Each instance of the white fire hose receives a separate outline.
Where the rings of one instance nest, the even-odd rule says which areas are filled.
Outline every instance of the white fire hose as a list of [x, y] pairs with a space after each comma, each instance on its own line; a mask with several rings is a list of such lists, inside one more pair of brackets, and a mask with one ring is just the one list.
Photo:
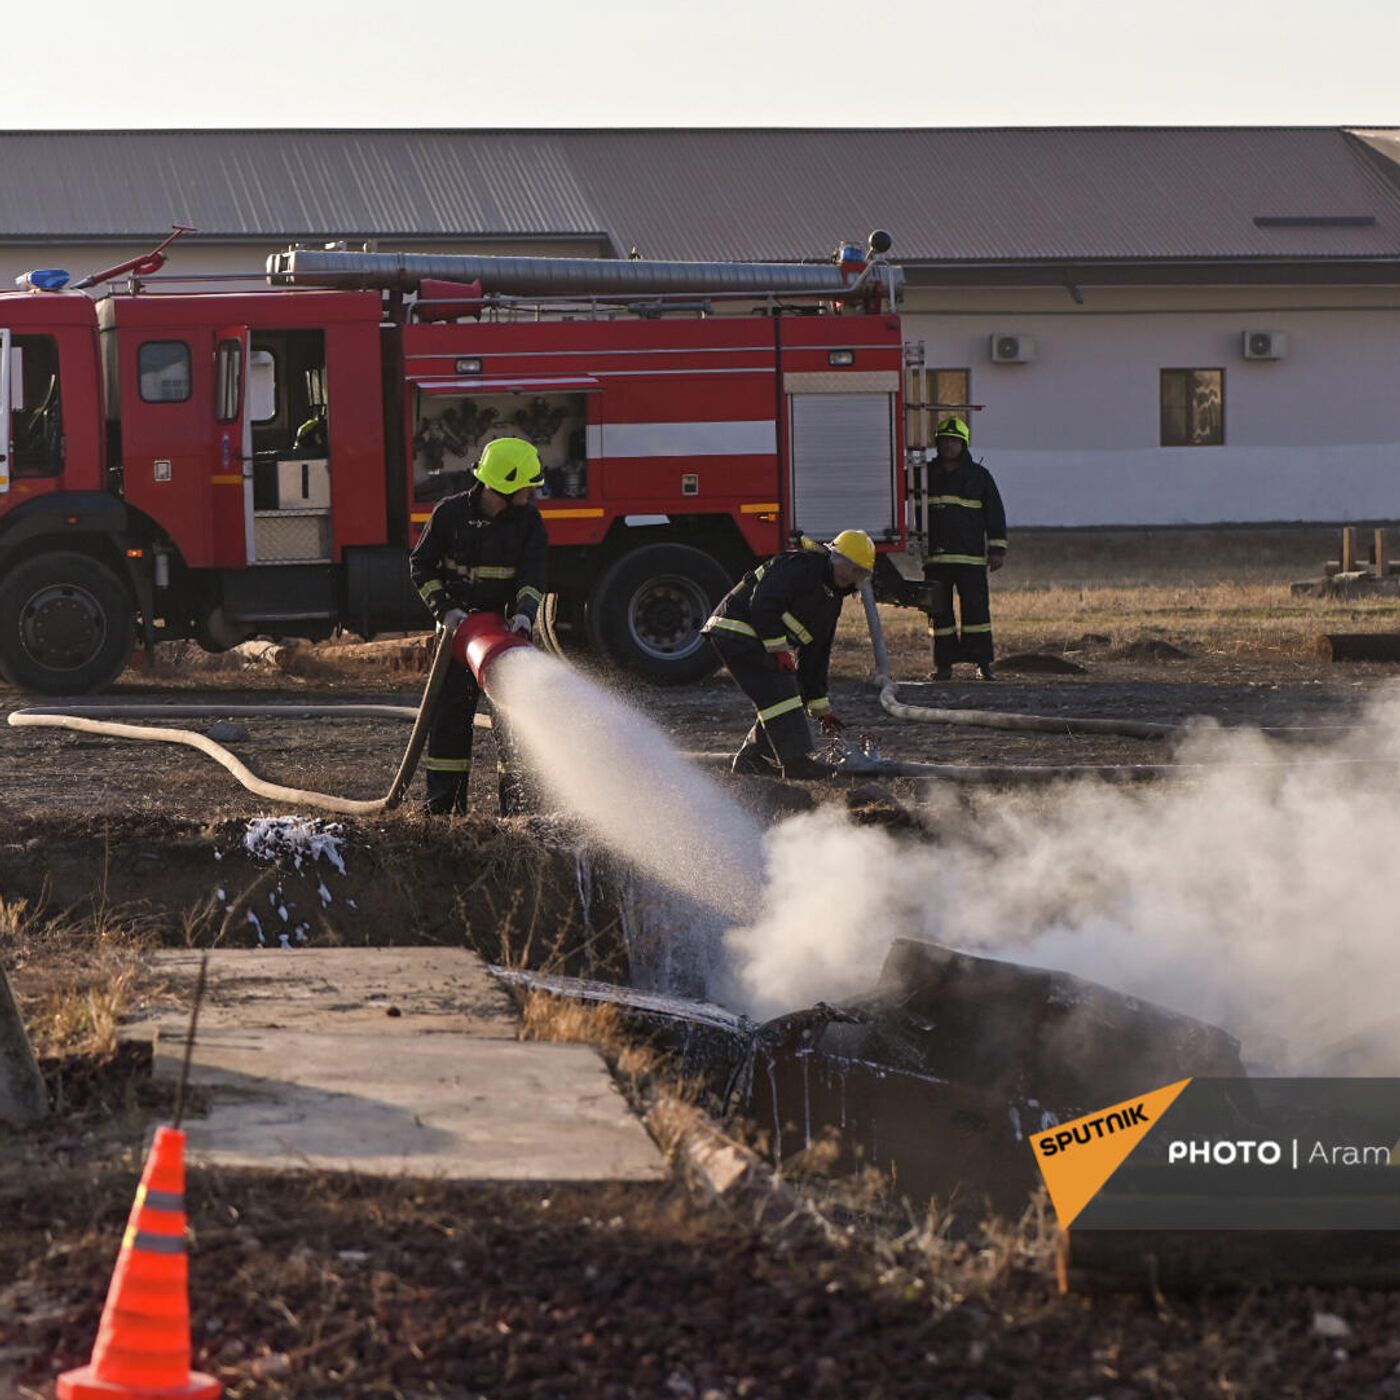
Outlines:
[[[440, 632], [423, 695], [417, 707], [376, 704], [314, 705], [99, 705], [68, 707], [32, 707], [10, 713], [7, 720], [11, 727], [58, 728], [111, 737], [182, 745], [202, 752], [229, 771], [242, 786], [263, 798], [295, 806], [308, 806], [347, 816], [374, 816], [400, 805], [426, 742], [434, 704], [452, 660], [452, 633]], [[224, 718], [228, 717], [365, 718], [412, 720], [414, 726], [392, 784], [383, 798], [357, 800], [277, 784], [258, 777], [227, 748], [195, 730], [125, 723], [105, 717], [114, 715], [130, 718]]]

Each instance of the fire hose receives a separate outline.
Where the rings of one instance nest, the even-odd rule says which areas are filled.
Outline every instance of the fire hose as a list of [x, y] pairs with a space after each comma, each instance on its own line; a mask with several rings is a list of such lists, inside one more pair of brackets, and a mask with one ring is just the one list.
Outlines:
[[[487, 668], [504, 651], [529, 641], [508, 631], [500, 614], [481, 612], [470, 615], [454, 633], [441, 631], [418, 708], [378, 704], [309, 705], [101, 705], [74, 707], [31, 707], [9, 714], [10, 727], [59, 728], [110, 737], [182, 745], [204, 753], [225, 768], [246, 789], [269, 800], [351, 816], [373, 816], [400, 806], [423, 751], [436, 701], [454, 657], [471, 668], [484, 687]], [[388, 792], [381, 798], [358, 800], [273, 783], [259, 777], [228, 749], [206, 735], [188, 729], [132, 724], [104, 718], [113, 714], [132, 718], [201, 718], [252, 717], [413, 719], [413, 729]]]
[[[835, 768], [845, 773], [932, 778], [966, 784], [1036, 784], [1086, 777], [1112, 782], [1130, 782], [1216, 771], [1222, 768], [1279, 769], [1305, 766], [1288, 761], [1087, 765], [972, 765], [940, 764], [866, 756], [858, 746], [846, 743], [835, 759]], [[871, 584], [867, 581], [861, 590], [872, 645], [882, 708], [898, 720], [1059, 735], [1102, 734], [1150, 740], [1185, 737], [1190, 731], [1186, 726], [1144, 721], [1095, 717], [1063, 717], [913, 705], [898, 699], [898, 683], [891, 677], [889, 656]], [[1257, 732], [1275, 738], [1298, 738], [1354, 730], [1356, 725], [1308, 727], [1261, 727]], [[1374, 758], [1311, 759], [1306, 766], [1375, 767]]]

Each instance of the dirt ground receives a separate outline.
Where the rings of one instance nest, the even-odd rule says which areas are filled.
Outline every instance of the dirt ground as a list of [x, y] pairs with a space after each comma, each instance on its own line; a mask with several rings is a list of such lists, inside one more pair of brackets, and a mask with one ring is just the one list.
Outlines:
[[[1000, 657], [1040, 654], [1083, 668], [1080, 674], [1027, 674], [1004, 662], [998, 682], [982, 684], [963, 666], [950, 683], [931, 684], [929, 645], [922, 616], [884, 608], [892, 668], [908, 703], [1065, 716], [1092, 715], [1179, 723], [1201, 715], [1225, 725], [1318, 726], [1352, 723], [1370, 695], [1400, 671], [1384, 664], [1334, 664], [1316, 655], [1314, 640], [1324, 631], [1382, 631], [1394, 628], [1400, 609], [1393, 599], [1340, 603], [1292, 598], [1283, 585], [1220, 585], [1212, 587], [1002, 589], [993, 603]], [[177, 746], [135, 744], [68, 732], [0, 729], [0, 809], [30, 815], [144, 812], [206, 820], [250, 815], [268, 809], [203, 756]], [[854, 736], [871, 738], [885, 758], [949, 764], [1156, 764], [1170, 761], [1171, 745], [1105, 736], [1073, 737], [911, 724], [890, 718], [880, 707], [863, 616], [848, 604], [833, 657], [831, 698]], [[155, 674], [128, 670], [108, 698], [115, 702], [239, 704], [365, 701], [413, 706], [422, 683], [421, 674], [363, 664], [339, 665], [330, 644], [299, 656], [290, 672], [168, 647]], [[249, 737], [227, 745], [260, 775], [279, 782], [357, 798], [375, 798], [387, 789], [408, 735], [408, 724], [389, 720], [239, 720]], [[626, 684], [624, 691], [686, 751], [714, 755], [734, 750], [753, 714], [725, 675], [691, 687], [661, 688]], [[488, 731], [479, 730], [473, 802], [484, 813], [493, 807], [494, 747]], [[34, 701], [0, 687], [0, 713]]]
[[[852, 1213], [829, 1239], [796, 1238], [705, 1199], [679, 1179], [661, 1188], [510, 1188], [203, 1172], [191, 1178], [196, 1363], [218, 1375], [238, 1400], [470, 1397], [969, 1397], [1393, 1397], [1400, 1398], [1400, 1295], [1339, 1287], [1186, 1297], [1064, 1298], [1057, 1293], [1043, 1233], [999, 1228], [955, 1242], [909, 1214]], [[170, 1106], [129, 1052], [115, 1053], [117, 1019], [147, 994], [141, 951], [155, 941], [204, 941], [243, 917], [243, 905], [209, 896], [235, 866], [212, 863], [211, 846], [234, 849], [246, 818], [271, 811], [202, 756], [182, 749], [7, 727], [0, 731], [0, 945], [61, 1106], [48, 1127], [26, 1139], [0, 1134], [0, 1395], [50, 1400], [55, 1373], [85, 1360], [138, 1171], [141, 1136]], [[1312, 650], [1318, 632], [1393, 629], [1395, 604], [1298, 601], [1277, 583], [1205, 587], [1000, 589], [994, 601], [1000, 655], [1043, 654], [1083, 666], [1083, 674], [1004, 673], [999, 682], [931, 684], [923, 619], [887, 614], [893, 668], [914, 703], [1177, 722], [1202, 714], [1226, 726], [1351, 724], [1395, 673], [1385, 665], [1332, 666]], [[277, 895], [318, 908], [315, 936], [341, 941], [461, 937], [491, 954], [498, 924], [597, 932], [591, 915], [562, 895], [579, 877], [547, 853], [522, 864], [491, 813], [492, 738], [481, 732], [474, 819], [428, 828], [409, 810], [350, 832], [363, 849], [322, 909], [308, 880]], [[1171, 742], [1020, 734], [895, 722], [880, 709], [860, 617], [844, 620], [832, 671], [835, 708], [889, 758], [960, 764], [1106, 764], [1170, 762]], [[413, 704], [422, 676], [388, 666], [337, 664], [333, 645], [297, 658], [291, 671], [167, 656], [157, 674], [127, 672], [112, 699], [220, 704], [361, 699]], [[364, 798], [386, 789], [409, 729], [398, 722], [249, 720], [233, 749], [265, 777]], [[627, 689], [687, 752], [732, 750], [752, 715], [724, 676], [686, 690]], [[432, 870], [473, 869], [471, 898], [435, 899]], [[903, 800], [917, 799], [913, 782], [887, 784]], [[77, 900], [96, 872], [100, 898]], [[31, 701], [0, 691], [6, 712]]]

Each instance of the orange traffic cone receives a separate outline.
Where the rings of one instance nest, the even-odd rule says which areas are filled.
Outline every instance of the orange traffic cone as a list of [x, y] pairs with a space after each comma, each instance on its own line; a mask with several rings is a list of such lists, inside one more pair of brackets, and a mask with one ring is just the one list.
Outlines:
[[58, 1400], [218, 1400], [224, 1389], [216, 1379], [190, 1370], [191, 1356], [185, 1199], [184, 1133], [176, 1128], [158, 1127], [135, 1198], [104, 1307], [90, 1365], [60, 1375], [57, 1386]]

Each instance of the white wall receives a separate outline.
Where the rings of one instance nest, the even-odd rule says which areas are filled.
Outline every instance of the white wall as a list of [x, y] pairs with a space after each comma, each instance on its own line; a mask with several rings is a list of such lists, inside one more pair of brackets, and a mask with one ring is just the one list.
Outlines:
[[[979, 299], [972, 290], [943, 296], [941, 311], [923, 310], [936, 298], [922, 292], [905, 316], [908, 338], [924, 340], [929, 367], [971, 367], [971, 400], [987, 407], [973, 418], [974, 446], [1004, 491], [1012, 526], [1161, 525], [1299, 521], [1328, 522], [1400, 519], [1400, 307], [1393, 292], [1244, 293], [1224, 290], [1085, 294], [1086, 306], [1066, 311], [1067, 294], [986, 293], [987, 310], [968, 311]], [[1225, 446], [1168, 449], [1160, 446], [1159, 371], [1164, 368], [1218, 368], [1225, 370]], [[993, 331], [1031, 334], [1037, 339], [1037, 360], [1027, 365], [994, 365], [987, 343]], [[1240, 333], [1246, 328], [1286, 331], [1289, 354], [1279, 362], [1244, 361]]]

